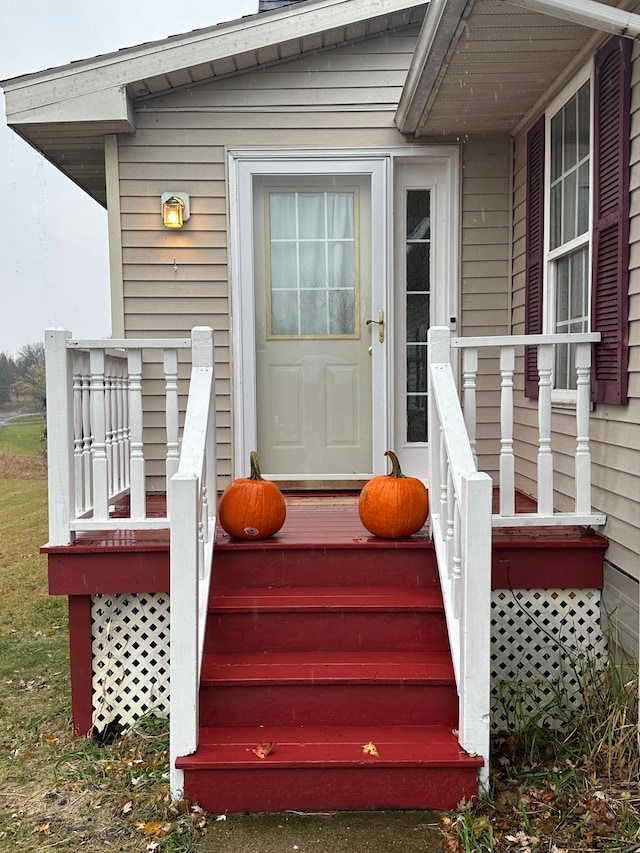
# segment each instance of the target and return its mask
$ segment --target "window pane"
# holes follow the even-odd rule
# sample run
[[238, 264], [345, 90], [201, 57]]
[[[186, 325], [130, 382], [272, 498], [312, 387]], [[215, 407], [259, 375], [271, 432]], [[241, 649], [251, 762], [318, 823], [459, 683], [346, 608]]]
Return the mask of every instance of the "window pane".
[[551, 188], [550, 205], [550, 248], [553, 249], [558, 247], [562, 243], [561, 223], [562, 222], [561, 215], [562, 183], [559, 183]]
[[296, 292], [284, 291], [274, 291], [271, 297], [271, 335], [296, 335], [299, 333], [298, 322], [298, 296]]
[[326, 197], [327, 209], [327, 236], [331, 239], [343, 239], [348, 238], [352, 239], [354, 235], [354, 198], [353, 193], [342, 192], [340, 193], [327, 193]]
[[560, 331], [559, 325], [567, 322], [569, 318], [569, 263], [567, 258], [563, 258], [558, 263], [556, 267], [556, 331]]
[[564, 114], [564, 172], [568, 171], [576, 165], [577, 159], [577, 97], [573, 97], [565, 106], [563, 110]]
[[409, 395], [407, 398], [407, 442], [427, 442], [427, 400], [426, 396]]
[[305, 335], [323, 335], [328, 334], [327, 293], [326, 291], [309, 290], [300, 292], [300, 313], [301, 317], [300, 326], [300, 334]]
[[346, 287], [353, 288], [355, 281], [354, 256], [353, 253], [353, 243], [341, 241], [328, 244], [328, 287]]
[[406, 283], [407, 291], [428, 291], [430, 286], [430, 246], [427, 242], [426, 243], [412, 244], [407, 246], [406, 277]]
[[326, 230], [325, 225], [325, 193], [298, 193], [298, 217], [299, 237], [302, 239], [324, 239]]
[[326, 285], [325, 246], [324, 242], [318, 242], [300, 241], [299, 246], [300, 268], [300, 288], [324, 288]]
[[409, 190], [407, 193], [407, 215], [406, 228], [407, 240], [422, 239], [430, 239], [430, 190]]
[[273, 243], [271, 247], [271, 286], [272, 290], [291, 288], [296, 288], [298, 278], [296, 252], [296, 243]]
[[577, 210], [576, 197], [576, 173], [574, 171], [567, 174], [564, 181], [563, 202], [562, 243], [572, 239], [576, 236]]
[[407, 349], [407, 389], [409, 393], [418, 392], [426, 393], [427, 389], [427, 349], [425, 345], [408, 344]]
[[329, 334], [334, 335], [350, 335], [354, 333], [355, 329], [355, 317], [354, 294], [354, 290], [336, 290], [328, 292], [329, 318]]
[[589, 156], [590, 142], [590, 87], [588, 82], [578, 91], [578, 159], [581, 160]]
[[428, 294], [408, 294], [407, 298], [406, 325], [406, 332], [407, 342], [426, 342], [429, 325], [429, 306], [430, 298]]
[[577, 234], [584, 234], [589, 229], [589, 162], [587, 161], [580, 166], [578, 174], [578, 221]]
[[296, 235], [296, 202], [294, 193], [275, 193], [270, 195], [270, 233], [271, 239], [295, 239]]
[[562, 173], [562, 111], [555, 115], [551, 121], [551, 180], [556, 181]]

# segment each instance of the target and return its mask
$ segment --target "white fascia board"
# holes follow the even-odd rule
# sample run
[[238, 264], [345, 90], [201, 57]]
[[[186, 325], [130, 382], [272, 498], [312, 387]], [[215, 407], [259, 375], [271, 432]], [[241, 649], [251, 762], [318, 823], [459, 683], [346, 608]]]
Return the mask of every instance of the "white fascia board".
[[93, 122], [109, 126], [112, 133], [131, 133], [135, 131], [135, 118], [133, 109], [125, 87], [121, 86], [99, 91], [91, 94], [59, 101], [43, 106], [35, 110], [29, 109], [11, 113], [9, 103], [7, 103], [7, 124], [16, 128], [23, 124], [36, 125], [41, 124], [82, 123], [88, 126]]
[[582, 25], [590, 28], [631, 38], [637, 38], [640, 33], [640, 15], [626, 11], [592, 0], [506, 0], [511, 4], [576, 24]]
[[475, 0], [431, 0], [419, 36], [396, 113], [395, 124], [402, 133], [414, 133], [418, 127], [427, 104], [446, 70], [446, 64], [451, 47], [463, 19], [467, 18], [475, 4]]
[[305, 3], [286, 7], [272, 12], [261, 13], [229, 23], [100, 56], [52, 69], [0, 82], [5, 91], [8, 121], [13, 124], [13, 116], [21, 115], [21, 123], [38, 120], [38, 111], [56, 104], [69, 104], [77, 98], [89, 97], [111, 89], [118, 89], [130, 83], [295, 39], [422, 5], [424, 0], [311, 0]]

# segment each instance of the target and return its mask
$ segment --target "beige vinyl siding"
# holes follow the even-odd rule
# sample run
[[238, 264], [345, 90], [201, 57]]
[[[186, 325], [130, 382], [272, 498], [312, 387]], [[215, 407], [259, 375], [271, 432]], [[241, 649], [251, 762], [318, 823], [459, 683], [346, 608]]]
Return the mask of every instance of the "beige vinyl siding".
[[[462, 184], [461, 288], [459, 335], [464, 336], [495, 335], [508, 334], [509, 274], [509, 211], [510, 141], [507, 135], [490, 140], [471, 140], [463, 145]], [[479, 467], [495, 477], [497, 472], [500, 428], [498, 359], [496, 350], [486, 350], [479, 353], [477, 412], [477, 447]]]
[[[124, 319], [127, 337], [184, 335], [195, 325], [210, 325], [215, 330], [218, 461], [221, 486], [232, 474], [232, 439], [226, 160], [226, 148], [330, 148], [397, 147], [410, 142], [394, 126], [395, 109], [410, 62], [418, 31], [415, 27], [219, 80], [187, 87], [178, 92], [136, 103], [136, 134], [119, 140]], [[162, 398], [147, 401], [146, 438], [152, 441], [150, 469], [153, 487], [163, 488], [164, 440], [161, 420]], [[160, 194], [172, 190], [186, 191], [191, 197], [191, 219], [184, 230], [170, 233], [160, 223]]]
[[[631, 247], [629, 296], [630, 321], [629, 404], [622, 406], [597, 404], [591, 418], [591, 440], [594, 508], [605, 513], [608, 520], [603, 532], [608, 537], [606, 591], [608, 606], [613, 607], [617, 595], [624, 597], [621, 615], [625, 624], [622, 635], [637, 638], [637, 627], [629, 622], [637, 621], [637, 602], [635, 606], [635, 615], [631, 618], [629, 584], [640, 577], [640, 246], [640, 65], [637, 46], [634, 53], [632, 110]], [[515, 140], [512, 296], [512, 320], [514, 333], [524, 332], [526, 131]], [[555, 407], [552, 417], [555, 488], [554, 504], [558, 510], [571, 509], [574, 499], [575, 418], [572, 411]], [[517, 390], [516, 429], [517, 484], [525, 493], [536, 494], [537, 417], [535, 405], [523, 397], [522, 357], [515, 383]]]

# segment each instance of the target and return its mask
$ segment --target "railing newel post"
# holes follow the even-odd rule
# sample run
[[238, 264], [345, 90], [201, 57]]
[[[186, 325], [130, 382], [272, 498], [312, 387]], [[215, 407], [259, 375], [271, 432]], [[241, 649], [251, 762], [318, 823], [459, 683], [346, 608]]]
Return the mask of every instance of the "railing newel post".
[[67, 350], [67, 341], [72, 336], [68, 330], [51, 328], [45, 331], [46, 384], [47, 412], [47, 453], [48, 473], [49, 543], [53, 545], [68, 545], [71, 540], [70, 521], [73, 517], [75, 506], [75, 484], [72, 442], [70, 440], [74, 430], [72, 389], [73, 381], [71, 360]]

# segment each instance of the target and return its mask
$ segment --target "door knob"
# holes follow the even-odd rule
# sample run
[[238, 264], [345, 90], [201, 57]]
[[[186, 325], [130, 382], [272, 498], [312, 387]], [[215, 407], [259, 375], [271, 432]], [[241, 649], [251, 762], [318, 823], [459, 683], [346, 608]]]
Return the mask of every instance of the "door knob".
[[384, 341], [384, 328], [385, 324], [384, 319], [384, 309], [379, 309], [378, 321], [372, 319], [366, 320], [366, 325], [368, 326], [372, 324], [378, 325], [379, 340], [382, 344]]

